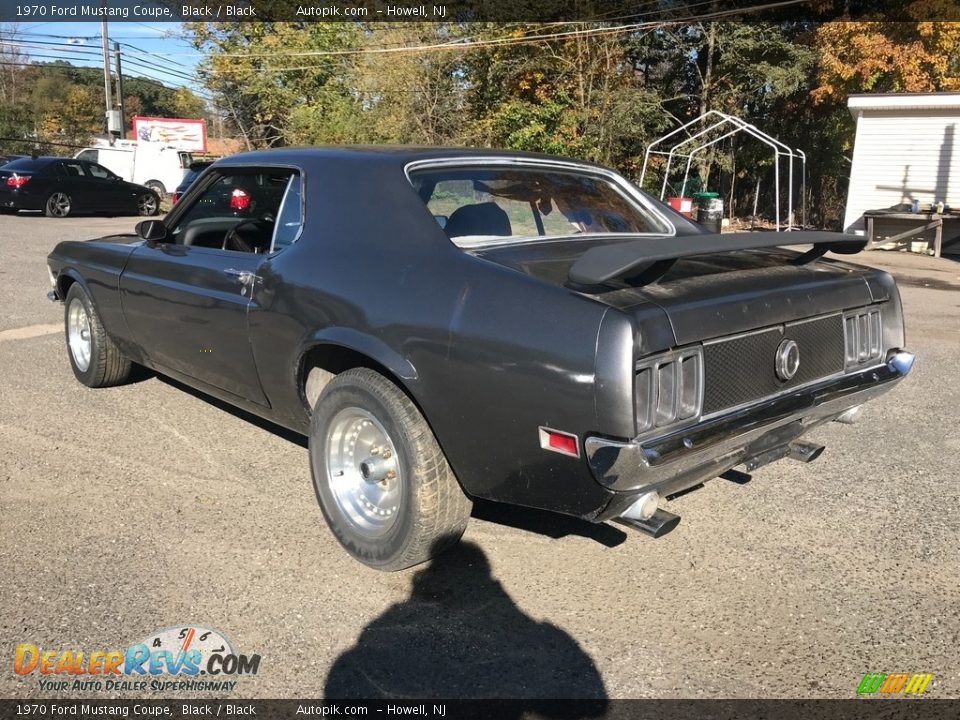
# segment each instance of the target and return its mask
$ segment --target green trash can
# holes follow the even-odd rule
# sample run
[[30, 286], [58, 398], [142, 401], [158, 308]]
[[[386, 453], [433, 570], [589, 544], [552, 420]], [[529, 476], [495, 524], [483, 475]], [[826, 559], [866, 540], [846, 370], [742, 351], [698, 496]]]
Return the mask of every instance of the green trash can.
[[710, 232], [718, 234], [721, 232], [723, 213], [723, 202], [718, 193], [714, 192], [701, 192], [694, 195], [697, 207], [697, 222], [707, 228]]

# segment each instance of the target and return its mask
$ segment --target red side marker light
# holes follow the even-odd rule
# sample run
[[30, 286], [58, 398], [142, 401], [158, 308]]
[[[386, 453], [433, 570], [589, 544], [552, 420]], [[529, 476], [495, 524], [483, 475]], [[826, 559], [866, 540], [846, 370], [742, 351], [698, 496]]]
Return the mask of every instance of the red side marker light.
[[543, 449], [574, 457], [579, 457], [579, 443], [576, 435], [555, 430], [543, 427], [539, 427], [539, 434], [540, 444]]

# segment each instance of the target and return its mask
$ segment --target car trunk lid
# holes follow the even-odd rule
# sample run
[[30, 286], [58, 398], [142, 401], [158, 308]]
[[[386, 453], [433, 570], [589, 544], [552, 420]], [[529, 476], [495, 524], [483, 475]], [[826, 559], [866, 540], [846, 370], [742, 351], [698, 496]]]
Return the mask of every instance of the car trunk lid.
[[670, 321], [674, 345], [682, 345], [866, 305], [884, 298], [875, 298], [865, 279], [865, 271], [842, 262], [824, 261], [806, 264], [793, 264], [799, 253], [777, 248], [754, 249], [681, 257], [654, 283], [634, 287], [604, 288], [571, 286], [568, 277], [570, 269], [583, 254], [583, 240], [534, 243], [474, 251], [476, 255], [550, 282], [568, 287], [584, 295], [636, 316], [639, 322], [649, 317], [651, 304], [660, 307]]

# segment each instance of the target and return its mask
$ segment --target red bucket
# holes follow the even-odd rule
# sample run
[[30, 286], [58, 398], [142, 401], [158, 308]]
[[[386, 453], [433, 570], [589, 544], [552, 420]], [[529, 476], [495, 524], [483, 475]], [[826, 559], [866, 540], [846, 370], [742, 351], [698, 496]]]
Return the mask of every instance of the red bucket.
[[693, 199], [686, 197], [670, 197], [666, 199], [670, 207], [686, 217], [692, 219]]

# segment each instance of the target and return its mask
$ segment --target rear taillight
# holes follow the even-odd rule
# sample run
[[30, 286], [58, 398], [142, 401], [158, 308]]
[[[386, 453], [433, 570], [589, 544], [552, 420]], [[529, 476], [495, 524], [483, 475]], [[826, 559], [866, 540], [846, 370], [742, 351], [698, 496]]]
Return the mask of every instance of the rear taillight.
[[635, 402], [638, 433], [665, 428], [692, 420], [700, 415], [703, 395], [702, 351], [698, 346], [674, 351], [646, 359], [638, 365], [635, 381]]
[[847, 312], [844, 317], [845, 351], [845, 368], [850, 369], [868, 364], [875, 364], [879, 362], [882, 352], [882, 327], [880, 310], [876, 308], [869, 308]]
[[180, 196], [180, 193], [176, 192], [173, 192], [170, 197], [171, 199], [171, 203], [175, 205], [177, 203]]
[[19, 188], [23, 186], [30, 180], [30, 176], [22, 176], [14, 174], [6, 179], [6, 186], [13, 188]]

